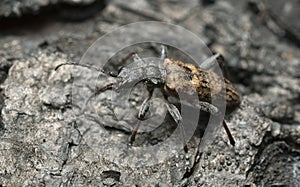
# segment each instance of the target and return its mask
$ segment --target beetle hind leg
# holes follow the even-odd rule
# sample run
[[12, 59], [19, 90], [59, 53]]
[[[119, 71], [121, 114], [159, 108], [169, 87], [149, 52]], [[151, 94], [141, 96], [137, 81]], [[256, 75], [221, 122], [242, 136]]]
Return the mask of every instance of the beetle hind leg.
[[[211, 104], [207, 102], [205, 102], [199, 101], [196, 107], [203, 111], [204, 111], [216, 116], [220, 116], [220, 112], [218, 108]], [[235, 141], [226, 123], [224, 119], [223, 118], [219, 120], [222, 121], [223, 125], [224, 128], [229, 140], [231, 145], [233, 146], [235, 145]]]
[[213, 69], [214, 65], [215, 67], [215, 63], [216, 61], [221, 69], [223, 76], [227, 79], [228, 79], [228, 75], [226, 65], [225, 59], [224, 58], [221, 54], [217, 53], [212, 56], [208, 58], [203, 62], [201, 63], [200, 68], [205, 69], [203, 70], [208, 70]]
[[231, 145], [234, 146], [235, 146], [235, 141], [228, 127], [226, 122], [225, 121], [224, 119], [223, 122], [223, 126], [229, 139]]

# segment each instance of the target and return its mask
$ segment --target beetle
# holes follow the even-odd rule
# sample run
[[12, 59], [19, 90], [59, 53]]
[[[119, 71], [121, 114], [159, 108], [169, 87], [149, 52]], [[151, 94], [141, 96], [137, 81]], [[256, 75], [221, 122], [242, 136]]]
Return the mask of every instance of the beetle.
[[[137, 117], [139, 121], [134, 128], [130, 137], [130, 143], [134, 142], [137, 133], [140, 126], [140, 122], [145, 119], [150, 107], [150, 103], [154, 89], [160, 89], [161, 93], [163, 94], [166, 107], [169, 113], [181, 130], [181, 134], [183, 141], [185, 151], [187, 152], [187, 148], [185, 140], [185, 134], [182, 123], [182, 117], [178, 109], [174, 104], [170, 103], [168, 97], [173, 96], [178, 97], [178, 91], [188, 95], [197, 94], [199, 101], [198, 103], [190, 103], [192, 106], [209, 113], [213, 115], [219, 116], [225, 130], [228, 136], [231, 145], [235, 146], [235, 141], [226, 123], [222, 117], [221, 113], [217, 106], [211, 104], [212, 99], [219, 97], [225, 97], [226, 107], [232, 109], [240, 105], [240, 97], [233, 85], [227, 78], [221, 79], [223, 78], [214, 72], [209, 70], [216, 59], [220, 61], [224, 60], [220, 54], [213, 55], [202, 63], [202, 67], [198, 67], [192, 64], [168, 58], [166, 46], [162, 45], [160, 61], [162, 62], [162, 67], [161, 67], [154, 63], [147, 63], [135, 53], [128, 54], [122, 61], [124, 62], [132, 57], [136, 66], [132, 67], [123, 67], [116, 73], [112, 72], [108, 72], [98, 68], [83, 64], [71, 63], [64, 63], [59, 65], [54, 69], [56, 70], [65, 65], [73, 65], [80, 66], [95, 70], [116, 78], [116, 82], [108, 84], [96, 90], [94, 94], [97, 95], [107, 90], [117, 90], [126, 87], [135, 82], [144, 83], [149, 93], [147, 98], [142, 103], [138, 112]], [[221, 84], [223, 80], [225, 84]]]

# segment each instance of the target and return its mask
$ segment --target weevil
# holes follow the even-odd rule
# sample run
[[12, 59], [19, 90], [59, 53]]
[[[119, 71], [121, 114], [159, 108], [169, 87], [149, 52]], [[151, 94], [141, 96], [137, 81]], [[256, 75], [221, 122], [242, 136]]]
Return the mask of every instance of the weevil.
[[[176, 123], [180, 128], [184, 146], [184, 149], [187, 153], [187, 148], [185, 140], [185, 134], [182, 123], [182, 118], [178, 108], [174, 104], [170, 103], [168, 97], [173, 96], [178, 97], [178, 91], [187, 94], [198, 94], [199, 103], [191, 103], [192, 106], [216, 116], [220, 116], [220, 119], [227, 134], [231, 145], [235, 145], [235, 141], [220, 112], [217, 106], [211, 104], [212, 99], [219, 97], [225, 97], [226, 105], [227, 108], [236, 108], [240, 103], [240, 97], [233, 85], [229, 80], [220, 76], [212, 71], [208, 70], [212, 65], [214, 60], [222, 58], [220, 54], [216, 54], [206, 60], [202, 64], [202, 68], [198, 67], [193, 64], [187, 63], [169, 58], [167, 54], [167, 48], [162, 46], [160, 59], [162, 63], [163, 67], [160, 67], [154, 64], [144, 65], [140, 65], [146, 62], [135, 53], [128, 54], [122, 61], [124, 62], [132, 57], [135, 63], [135, 67], [122, 67], [117, 73], [109, 72], [88, 65], [72, 63], [64, 63], [59, 65], [54, 69], [56, 70], [65, 65], [73, 65], [80, 66], [95, 70], [116, 78], [116, 82], [108, 84], [96, 90], [95, 95], [99, 94], [107, 90], [117, 90], [128, 86], [134, 82], [141, 82], [145, 84], [149, 93], [147, 98], [142, 103], [138, 112], [137, 117], [139, 121], [133, 129], [130, 139], [130, 143], [134, 142], [137, 133], [140, 126], [140, 122], [145, 119], [146, 114], [149, 112], [151, 98], [152, 98], [154, 89], [159, 89], [163, 95], [166, 107], [169, 113]], [[223, 80], [225, 84], [221, 84]]]

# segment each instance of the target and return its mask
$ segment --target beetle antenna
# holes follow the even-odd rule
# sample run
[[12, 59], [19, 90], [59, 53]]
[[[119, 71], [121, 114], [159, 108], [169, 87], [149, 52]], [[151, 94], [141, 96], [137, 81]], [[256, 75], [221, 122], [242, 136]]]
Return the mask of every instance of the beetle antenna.
[[85, 67], [89, 69], [93, 69], [97, 71], [103, 72], [103, 70], [101, 69], [99, 69], [95, 67], [83, 64], [69, 62], [67, 63], [59, 64], [59, 65], [55, 67], [55, 71], [57, 71], [61, 66], [68, 65], [73, 65], [78, 66]]
[[118, 76], [113, 72], [107, 72], [102, 69], [97, 68], [89, 65], [76, 63], [69, 62], [67, 63], [59, 64], [59, 65], [55, 67], [55, 71], [56, 71], [61, 67], [65, 65], [73, 65], [83, 67], [90, 69], [97, 70], [95, 71], [101, 72], [110, 76], [114, 77]]

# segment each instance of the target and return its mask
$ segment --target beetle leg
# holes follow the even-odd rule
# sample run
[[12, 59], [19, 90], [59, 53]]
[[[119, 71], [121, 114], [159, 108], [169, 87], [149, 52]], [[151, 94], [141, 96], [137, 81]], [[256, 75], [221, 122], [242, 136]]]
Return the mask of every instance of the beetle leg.
[[161, 60], [165, 60], [163, 59], [167, 58], [167, 47], [163, 45], [161, 47]]
[[226, 132], [229, 139], [231, 145], [234, 146], [235, 146], [235, 141], [226, 123], [224, 119], [223, 120], [223, 126]]
[[165, 103], [167, 107], [168, 111], [176, 123], [179, 127], [180, 128], [181, 136], [183, 141], [184, 147], [184, 151], [187, 152], [188, 152], [188, 148], [187, 147], [185, 131], [182, 123], [182, 117], [178, 109], [175, 105], [169, 103], [168, 100], [165, 100]]
[[140, 110], [139, 110], [137, 118], [138, 118], [138, 122], [135, 126], [130, 137], [130, 144], [132, 144], [135, 140], [136, 135], [140, 126], [141, 121], [144, 120], [146, 115], [149, 110], [150, 106], [150, 97], [149, 97], [145, 99], [140, 107]]
[[184, 149], [185, 152], [188, 152], [188, 148], [187, 147], [185, 131], [182, 122], [182, 117], [177, 107], [169, 102], [168, 100], [168, 96], [167, 92], [163, 89], [161, 89], [161, 91], [163, 94], [165, 101], [165, 103], [167, 107], [168, 112], [169, 112], [173, 119], [179, 127], [180, 129], [182, 141], [183, 141]]
[[149, 97], [145, 99], [142, 104], [138, 113], [137, 119], [138, 118], [140, 120], [144, 120], [146, 115], [149, 110], [150, 106], [150, 101], [151, 97]]
[[[220, 116], [220, 110], [219, 112], [218, 108], [211, 104], [207, 102], [205, 102], [199, 101], [197, 106], [196, 107], [203, 111], [204, 111], [216, 116]], [[235, 145], [235, 141], [226, 123], [224, 119], [223, 118], [219, 120], [222, 121], [223, 125], [223, 126], [229, 139], [230, 143], [230, 144], [234, 146]]]
[[213, 68], [214, 66], [214, 62], [216, 61], [221, 69], [222, 71], [223, 76], [227, 79], [228, 79], [228, 76], [226, 68], [225, 60], [223, 56], [221, 54], [217, 53], [212, 56], [208, 58], [203, 62], [201, 63], [200, 68], [204, 69], [205, 70], [209, 70]]
[[[199, 103], [194, 103], [192, 104], [186, 101], [180, 101], [180, 103], [178, 101], [178, 104], [181, 104], [185, 105], [192, 108], [196, 108], [201, 110], [205, 112], [207, 112], [213, 115], [220, 115], [220, 112], [218, 108], [211, 104], [207, 102], [201, 101], [196, 101]], [[177, 104], [177, 102], [175, 103]]]
[[213, 68], [215, 64], [214, 62], [215, 62], [220, 55], [219, 53], [216, 54], [208, 58], [203, 62], [201, 63], [200, 68], [205, 70], [209, 70]]
[[217, 62], [221, 68], [223, 75], [226, 79], [228, 79], [228, 75], [226, 65], [225, 59], [224, 59], [223, 55], [219, 55], [216, 60], [217, 60]]
[[221, 120], [221, 115], [219, 109], [213, 105], [207, 102], [199, 101], [198, 102], [198, 103], [192, 105], [188, 103], [184, 102], [183, 104], [184, 104], [191, 107], [195, 107], [201, 110], [209, 113], [216, 116], [220, 116], [220, 121], [222, 121], [223, 125], [224, 128], [229, 139], [231, 145], [235, 146], [235, 141], [225, 121], [223, 118]]
[[199, 109], [203, 111], [207, 112], [213, 115], [219, 115], [220, 112], [218, 108], [211, 104], [207, 102], [200, 101], [197, 103], [192, 105]]
[[138, 122], [135, 126], [130, 137], [130, 144], [132, 144], [135, 140], [136, 135], [140, 126], [141, 121], [145, 119], [147, 113], [148, 113], [150, 106], [150, 101], [152, 97], [154, 89], [152, 88], [148, 88], [149, 94], [149, 96], [145, 99], [140, 107], [137, 117], [139, 121]]

